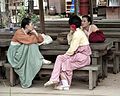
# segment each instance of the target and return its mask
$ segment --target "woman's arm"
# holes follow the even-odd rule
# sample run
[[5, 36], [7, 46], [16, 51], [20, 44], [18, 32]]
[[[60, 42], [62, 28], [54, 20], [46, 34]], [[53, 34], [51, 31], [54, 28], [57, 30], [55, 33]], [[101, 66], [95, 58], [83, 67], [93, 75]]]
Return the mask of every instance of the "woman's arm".
[[37, 36], [34, 34], [26, 34], [21, 30], [17, 30], [14, 35], [12, 39], [12, 41], [19, 42], [25, 44], [32, 44], [42, 42], [43, 38], [39, 35]]
[[68, 55], [73, 55], [75, 51], [76, 51], [79, 46], [79, 42], [81, 38], [80, 39], [80, 35], [79, 35], [75, 33], [74, 32], [72, 40], [70, 44], [70, 46], [66, 53]]
[[67, 39], [69, 46], [72, 39], [73, 33], [74, 33], [71, 29], [70, 31], [67, 35]]
[[37, 33], [36, 30], [32, 30], [31, 33], [33, 33], [36, 37], [38, 41], [38, 43], [44, 42], [42, 41], [44, 40], [42, 36], [42, 35]]
[[96, 32], [98, 30], [100, 29], [96, 26], [97, 25], [92, 24], [90, 30], [92, 32]]

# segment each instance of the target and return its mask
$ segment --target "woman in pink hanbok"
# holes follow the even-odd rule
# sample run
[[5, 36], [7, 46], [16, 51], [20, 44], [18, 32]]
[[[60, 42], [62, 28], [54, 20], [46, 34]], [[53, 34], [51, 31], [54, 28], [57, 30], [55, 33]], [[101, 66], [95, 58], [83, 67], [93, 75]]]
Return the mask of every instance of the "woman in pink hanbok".
[[55, 62], [54, 68], [52, 72], [51, 76], [48, 82], [47, 81], [44, 85], [46, 88], [46, 86], [55, 85], [54, 89], [61, 90], [69, 90], [71, 83], [73, 72], [73, 70], [83, 67], [87, 65], [90, 65], [90, 62], [91, 48], [90, 48], [88, 39], [84, 32], [82, 31], [80, 27], [81, 25], [81, 20], [77, 15], [73, 15], [75, 16], [70, 17], [69, 22], [70, 26], [70, 30], [71, 30], [67, 36], [68, 42], [69, 46], [70, 45], [69, 49], [66, 52], [66, 53], [62, 55], [58, 55]]

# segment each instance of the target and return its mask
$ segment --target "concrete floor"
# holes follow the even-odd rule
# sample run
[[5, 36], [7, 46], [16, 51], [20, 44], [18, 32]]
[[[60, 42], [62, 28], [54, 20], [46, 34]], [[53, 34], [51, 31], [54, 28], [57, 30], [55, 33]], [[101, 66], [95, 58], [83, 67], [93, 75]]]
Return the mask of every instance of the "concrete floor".
[[88, 89], [88, 83], [84, 81], [77, 77], [73, 78], [72, 86], [71, 87], [69, 91], [65, 91], [53, 90], [53, 88], [51, 87], [44, 88], [43, 85], [48, 79], [48, 77], [45, 77], [40, 80], [34, 80], [33, 84], [30, 88], [26, 89], [21, 88], [21, 86], [19, 85], [13, 86], [15, 87], [10, 87], [8, 81], [6, 80], [1, 80], [0, 83], [0, 96], [120, 96], [120, 73], [116, 74], [109, 73], [107, 78], [106, 78], [103, 80], [101, 80], [97, 87], [95, 89], [91, 90]]

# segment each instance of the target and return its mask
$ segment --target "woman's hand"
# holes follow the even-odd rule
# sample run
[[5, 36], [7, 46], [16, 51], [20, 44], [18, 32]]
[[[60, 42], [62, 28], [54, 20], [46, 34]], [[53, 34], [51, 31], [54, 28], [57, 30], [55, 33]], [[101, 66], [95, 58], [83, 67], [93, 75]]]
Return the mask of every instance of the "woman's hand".
[[31, 32], [32, 33], [36, 35], [37, 37], [38, 35], [38, 34], [34, 28]]
[[70, 31], [71, 29], [74, 33], [76, 30], [76, 25], [72, 24], [71, 26], [70, 24]]

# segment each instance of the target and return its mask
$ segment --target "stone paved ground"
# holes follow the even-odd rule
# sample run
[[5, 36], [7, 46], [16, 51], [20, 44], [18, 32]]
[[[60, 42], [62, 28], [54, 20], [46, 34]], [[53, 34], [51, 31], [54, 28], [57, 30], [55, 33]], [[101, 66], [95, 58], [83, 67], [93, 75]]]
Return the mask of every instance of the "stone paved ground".
[[79, 78], [78, 77], [73, 79], [72, 85], [70, 90], [68, 91], [63, 91], [53, 90], [53, 88], [51, 87], [44, 88], [43, 85], [47, 80], [49, 78], [43, 78], [40, 80], [34, 80], [34, 82], [31, 88], [25, 89], [23, 89], [19, 86], [21, 85], [17, 85], [13, 87], [10, 87], [7, 81], [5, 80], [1, 80], [0, 85], [0, 96], [120, 96], [120, 73], [116, 74], [109, 73], [107, 78], [106, 78], [103, 80], [101, 80], [97, 87], [93, 90], [88, 90], [88, 86], [87, 82], [84, 81]]

